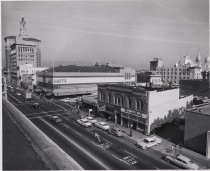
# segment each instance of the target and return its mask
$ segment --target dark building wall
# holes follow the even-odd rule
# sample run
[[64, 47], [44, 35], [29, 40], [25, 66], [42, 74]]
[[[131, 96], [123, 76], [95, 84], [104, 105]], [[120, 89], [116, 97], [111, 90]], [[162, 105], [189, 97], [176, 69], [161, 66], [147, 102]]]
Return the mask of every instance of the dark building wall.
[[193, 94], [195, 96], [204, 96], [202, 97], [207, 96], [209, 99], [210, 97], [210, 82], [206, 80], [180, 80], [180, 94], [183, 95], [188, 95]]
[[150, 70], [152, 71], [156, 71], [156, 69], [158, 65], [158, 61], [150, 61]]
[[192, 150], [200, 153], [204, 155], [206, 154], [206, 149], [207, 135], [207, 131], [210, 130], [210, 115], [194, 113], [191, 111], [186, 111], [185, 118], [185, 129], [184, 142], [184, 146]]

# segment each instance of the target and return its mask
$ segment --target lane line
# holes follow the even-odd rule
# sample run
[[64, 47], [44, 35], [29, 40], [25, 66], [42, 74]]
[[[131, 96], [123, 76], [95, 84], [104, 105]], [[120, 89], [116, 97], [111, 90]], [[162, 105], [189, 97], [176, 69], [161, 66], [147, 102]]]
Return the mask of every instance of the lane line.
[[160, 170], [158, 167], [155, 167], [155, 169]]
[[42, 114], [47, 113], [52, 113], [62, 111], [64, 110], [58, 110], [56, 111], [51, 111], [41, 112], [37, 113], [39, 112], [30, 114], [25, 114], [26, 116], [35, 115], [33, 114], [37, 115], [35, 114], [40, 114], [44, 113]]
[[22, 103], [22, 102], [12, 95], [8, 93], [8, 95], [12, 97], [14, 99], [20, 103]]
[[45, 115], [45, 116], [33, 117], [29, 118], [30, 120], [33, 119], [42, 118], [50, 116], [51, 115]]
[[104, 138], [105, 141], [111, 144], [113, 143], [109, 141], [105, 139]]
[[68, 137], [63, 133], [61, 131], [54, 127], [46, 121], [44, 119], [40, 118], [41, 122], [42, 121], [50, 127], [56, 132], [65, 138], [68, 142], [72, 144], [77, 148], [79, 149], [84, 153], [90, 158], [96, 162], [107, 170], [111, 170], [111, 168], [109, 168], [109, 167], [105, 165], [90, 153], [85, 149], [77, 144], [77, 143]]
[[[81, 136], [84, 136], [82, 134], [76, 131], [74, 131], [75, 133]], [[65, 124], [62, 125], [68, 129], [70, 129], [70, 127], [69, 127]]]
[[90, 141], [91, 143], [99, 147], [99, 145], [92, 141]]
[[137, 156], [135, 156], [135, 155], [131, 153], [126, 150], [124, 150], [124, 151], [132, 156], [137, 158]]
[[67, 110], [67, 109], [53, 102], [48, 102], [51, 103], [65, 110]]
[[[115, 155], [114, 154], [110, 154], [117, 159], [122, 162], [123, 162], [125, 161]], [[129, 164], [127, 162], [124, 163]]]
[[95, 134], [93, 132], [87, 129], [87, 131], [91, 133], [91, 134]]

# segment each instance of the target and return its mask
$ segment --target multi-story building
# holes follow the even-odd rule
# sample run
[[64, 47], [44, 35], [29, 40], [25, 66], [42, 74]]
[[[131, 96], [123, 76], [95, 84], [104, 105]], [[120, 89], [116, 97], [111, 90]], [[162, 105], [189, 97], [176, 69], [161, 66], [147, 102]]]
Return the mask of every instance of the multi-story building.
[[200, 54], [197, 58], [196, 56], [196, 61], [194, 64], [193, 60], [191, 60], [189, 56], [185, 56], [177, 63], [172, 67], [166, 67], [164, 66], [160, 67], [156, 67], [156, 73], [161, 75], [163, 83], [179, 84], [179, 80], [183, 80], [202, 79], [202, 69], [200, 60]]
[[97, 92], [97, 83], [122, 83], [128, 85], [135, 84], [135, 70], [131, 68], [115, 66], [109, 66], [109, 64], [105, 65], [82, 66], [73, 65], [63, 66], [54, 67], [44, 71], [37, 73], [37, 80], [38, 86], [47, 92], [52, 93], [56, 96], [64, 96], [82, 94], [86, 94], [90, 93]]
[[184, 146], [192, 150], [200, 153], [204, 155], [209, 159], [210, 157], [210, 104], [203, 104], [205, 105], [200, 105], [187, 110], [186, 109], [185, 118], [185, 122], [184, 141]]
[[156, 68], [159, 68], [164, 67], [164, 60], [163, 62], [162, 58], [153, 58], [151, 62], [150, 60], [150, 71], [156, 71]]
[[168, 122], [182, 114], [183, 111], [186, 106], [192, 102], [193, 96], [187, 96], [183, 98], [180, 98], [179, 93], [179, 88], [156, 88], [137, 86], [131, 86], [120, 84], [98, 84], [98, 102], [100, 114], [106, 118], [110, 118], [114, 122], [141, 132], [149, 135], [151, 131], [158, 127], [162, 124]]
[[41, 56], [40, 43], [41, 41], [37, 39], [28, 37], [27, 33], [26, 24], [23, 17], [22, 16], [22, 20], [20, 22], [20, 32], [18, 36], [8, 36], [4, 38], [5, 42], [5, 44], [6, 66], [8, 71], [8, 76], [14, 84], [17, 84], [19, 80], [18, 75], [18, 68], [20, 65], [27, 64], [32, 64], [34, 68], [35, 67], [40, 67], [41, 65]]
[[19, 81], [22, 86], [27, 87], [33, 89], [31, 88], [34, 88], [32, 87], [37, 85], [36, 73], [44, 70], [49, 69], [45, 67], [33, 67], [33, 64], [23, 64], [25, 65], [20, 65], [19, 68], [18, 72], [18, 76], [20, 79]]

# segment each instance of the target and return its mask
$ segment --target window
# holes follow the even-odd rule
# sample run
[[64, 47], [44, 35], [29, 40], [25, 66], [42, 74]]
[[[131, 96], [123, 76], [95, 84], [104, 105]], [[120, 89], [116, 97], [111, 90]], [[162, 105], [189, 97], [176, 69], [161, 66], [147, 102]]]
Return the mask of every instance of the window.
[[131, 98], [127, 98], [127, 108], [132, 108], [132, 102]]
[[141, 107], [140, 105], [140, 101], [138, 99], [136, 102], [136, 110], [140, 111]]
[[108, 94], [107, 97], [107, 103], [111, 103], [111, 94]]

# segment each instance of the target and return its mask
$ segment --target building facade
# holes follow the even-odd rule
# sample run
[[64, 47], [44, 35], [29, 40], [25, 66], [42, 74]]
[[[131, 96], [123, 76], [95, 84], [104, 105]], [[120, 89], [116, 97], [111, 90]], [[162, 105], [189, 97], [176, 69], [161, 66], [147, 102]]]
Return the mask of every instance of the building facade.
[[137, 87], [139, 85], [149, 87], [162, 87], [163, 83], [162, 85], [161, 75], [157, 75], [154, 71], [152, 72], [153, 71], [142, 70], [138, 70], [140, 71], [136, 71], [136, 83]]
[[60, 66], [46, 70], [42, 72], [37, 73], [38, 86], [47, 92], [52, 93], [56, 96], [64, 96], [80, 94], [86, 94], [90, 93], [97, 92], [98, 88], [97, 89], [97, 84], [102, 83], [121, 83], [125, 84], [130, 85], [135, 83], [135, 70], [125, 67], [115, 67], [107, 65], [82, 66], [72, 65], [64, 66]]
[[209, 158], [210, 158], [210, 154], [208, 152], [210, 149], [210, 145], [206, 142], [208, 142], [208, 137], [210, 129], [210, 104], [206, 104], [204, 105], [200, 105], [196, 107], [186, 110], [185, 119], [185, 125], [184, 142], [184, 146], [192, 150], [200, 153], [207, 156]]
[[185, 56], [177, 63], [172, 67], [164, 67], [166, 66], [159, 67], [159, 66], [155, 68], [156, 73], [162, 76], [162, 79], [163, 83], [169, 83], [175, 85], [179, 84], [179, 80], [183, 80], [202, 79], [202, 71], [200, 55], [196, 58], [196, 61], [191, 60], [189, 56]]
[[26, 87], [30, 87], [32, 90], [33, 86], [36, 86], [37, 84], [37, 78], [36, 73], [47, 69], [49, 68], [43, 67], [33, 67], [33, 64], [23, 64], [25, 65], [21, 65], [19, 66], [18, 75], [19, 79], [20, 77], [19, 82], [19, 84]]
[[11, 82], [12, 80], [12, 83], [17, 84], [19, 81], [18, 74], [19, 66], [21, 65], [28, 64], [32, 64], [34, 68], [35, 67], [40, 67], [41, 65], [41, 54], [40, 43], [41, 41], [37, 39], [28, 37], [27, 33], [26, 24], [26, 23], [23, 17], [20, 23], [20, 32], [18, 36], [8, 36], [4, 38], [5, 42], [6, 67], [8, 71], [8, 77]]
[[[184, 98], [179, 97], [179, 88], [173, 89], [156, 89], [147, 87], [137, 86], [130, 86], [119, 84], [107, 84], [101, 85], [101, 83], [98, 87], [98, 100], [99, 110], [105, 118], [109, 118], [114, 121], [114, 122], [127, 127], [132, 127], [132, 129], [136, 130], [143, 133], [148, 134], [152, 131], [158, 126], [159, 122], [163, 123], [169, 120], [164, 120], [177, 109], [178, 115], [182, 113], [184, 108], [193, 100], [193, 96], [188, 96]], [[174, 119], [173, 117], [169, 119]]]

